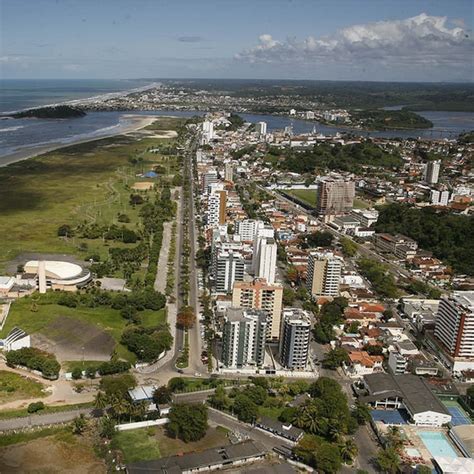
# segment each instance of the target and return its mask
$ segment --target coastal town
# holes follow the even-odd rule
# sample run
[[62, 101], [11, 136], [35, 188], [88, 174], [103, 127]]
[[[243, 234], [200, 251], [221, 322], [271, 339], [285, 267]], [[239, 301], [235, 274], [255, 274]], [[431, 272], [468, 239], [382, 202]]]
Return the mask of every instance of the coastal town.
[[474, 21], [472, 0], [377, 0], [171, 0], [0, 0], [0, 474], [306, 474], [474, 474]]
[[[3, 432], [71, 422], [79, 433], [96, 423], [103, 448], [111, 438], [115, 447], [105, 458], [127, 472], [156, 471], [169, 464], [180, 472], [223, 468], [223, 450], [228, 467], [248, 463], [297, 472], [315, 467], [322, 472], [390, 472], [391, 466], [468, 473], [472, 466], [474, 351], [471, 332], [474, 315], [474, 286], [472, 252], [472, 159], [474, 146], [470, 135], [451, 140], [424, 140], [356, 137], [348, 134], [294, 133], [291, 127], [270, 130], [266, 122], [247, 123], [235, 112], [211, 112], [191, 119], [156, 119], [152, 125], [127, 135], [130, 145], [144, 150], [128, 161], [112, 196], [119, 211], [112, 224], [101, 224], [106, 207], [91, 204], [84, 212], [92, 219], [88, 225], [65, 221], [53, 239], [81, 250], [86, 259], [28, 252], [11, 273], [0, 277], [3, 372], [49, 386], [53, 411], [41, 400], [10, 402], [7, 406], [37, 415], [31, 418], [0, 415], [0, 428]], [[127, 458], [127, 449], [153, 429], [171, 425], [177, 438], [195, 442], [218, 428], [228, 433], [225, 447], [210, 443], [206, 451], [153, 459], [153, 437], [146, 441], [150, 455]], [[90, 318], [110, 312], [126, 323], [117, 345], [107, 332], [93, 326]], [[39, 330], [27, 320], [44, 317], [41, 308], [59, 315]], [[84, 320], [80, 311], [94, 311]], [[184, 435], [188, 423], [196, 426]]]

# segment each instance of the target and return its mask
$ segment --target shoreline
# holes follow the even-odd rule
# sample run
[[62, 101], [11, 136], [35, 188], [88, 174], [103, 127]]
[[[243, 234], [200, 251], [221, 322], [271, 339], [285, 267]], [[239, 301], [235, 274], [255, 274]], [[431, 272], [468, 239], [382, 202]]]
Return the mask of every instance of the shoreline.
[[[136, 115], [130, 114], [123, 117], [130, 119], [132, 123], [125, 125], [121, 130], [111, 133], [96, 137], [92, 137], [76, 140], [69, 143], [53, 142], [48, 144], [26, 147], [18, 151], [4, 157], [0, 157], [1, 162], [0, 167], [1, 168], [23, 161], [40, 156], [49, 152], [76, 145], [121, 135], [126, 135], [143, 129], [150, 125], [160, 118], [162, 116], [140, 115]], [[4, 158], [6, 161], [2, 162]]]

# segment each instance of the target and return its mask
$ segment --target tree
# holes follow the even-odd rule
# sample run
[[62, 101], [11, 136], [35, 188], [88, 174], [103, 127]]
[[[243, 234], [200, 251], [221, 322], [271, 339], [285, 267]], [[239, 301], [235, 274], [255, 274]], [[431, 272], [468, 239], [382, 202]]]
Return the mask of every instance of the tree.
[[76, 366], [73, 370], [72, 369], [71, 375], [74, 380], [77, 380], [82, 378], [82, 372], [81, 368]]
[[209, 399], [209, 403], [215, 408], [219, 410], [227, 410], [230, 404], [230, 400], [223, 386], [219, 385], [215, 390], [214, 394], [211, 395]]
[[352, 464], [353, 459], [354, 460], [358, 453], [358, 449], [356, 444], [355, 443], [352, 439], [348, 439], [339, 446], [341, 457], [344, 463], [348, 464]]
[[177, 315], [177, 325], [181, 328], [186, 330], [191, 328], [195, 325], [196, 317], [193, 308], [189, 306], [185, 306], [180, 309]]
[[108, 398], [103, 391], [99, 390], [95, 396], [94, 401], [94, 407], [98, 410], [104, 410], [108, 405]]
[[43, 402], [39, 401], [40, 402], [33, 402], [28, 405], [27, 410], [28, 413], [35, 413], [45, 408], [45, 406]]
[[305, 239], [307, 246], [311, 248], [320, 247], [327, 247], [331, 246], [333, 240], [333, 236], [330, 232], [324, 231], [322, 232], [318, 231], [307, 235]]
[[162, 404], [166, 404], [170, 402], [172, 397], [172, 392], [170, 388], [164, 385], [159, 387], [153, 392], [153, 402], [157, 405]]
[[60, 237], [70, 237], [74, 236], [74, 231], [70, 225], [64, 224], [60, 226], [57, 231], [57, 235]]
[[104, 438], [111, 439], [112, 439], [115, 434], [116, 430], [115, 429], [115, 422], [112, 418], [106, 417], [105, 417], [100, 420], [99, 431], [100, 436]]
[[265, 401], [267, 398], [267, 390], [263, 387], [259, 385], [254, 385], [256, 386], [252, 386], [248, 387], [245, 391], [245, 394], [251, 401], [257, 405], [263, 405]]
[[400, 465], [400, 458], [394, 448], [389, 447], [384, 449], [379, 450], [376, 460], [379, 468], [384, 472], [390, 474], [395, 474], [399, 471]]
[[136, 388], [136, 380], [134, 376], [130, 374], [123, 374], [121, 375], [110, 375], [102, 377], [100, 381], [99, 387], [105, 394], [110, 401], [113, 396], [125, 397], [130, 389]]
[[168, 381], [168, 387], [173, 393], [175, 392], [184, 390], [185, 386], [185, 382], [182, 378], [176, 377], [172, 378]]
[[343, 362], [349, 362], [349, 357], [347, 352], [345, 349], [336, 347], [336, 348], [330, 350], [326, 355], [322, 362], [322, 367], [328, 369], [335, 370], [343, 364]]
[[286, 306], [291, 306], [294, 304], [295, 298], [295, 292], [290, 288], [284, 288], [283, 291], [283, 305]]
[[81, 413], [79, 416], [74, 418], [72, 424], [72, 430], [74, 434], [81, 435], [85, 430], [87, 426], [87, 421], [84, 414]]
[[364, 425], [371, 419], [369, 407], [365, 404], [358, 402], [357, 401], [355, 407], [352, 412], [352, 416], [356, 419], [358, 424], [360, 425]]
[[341, 466], [341, 457], [338, 449], [334, 449], [334, 446], [318, 436], [310, 435], [305, 435], [299, 442], [294, 449], [295, 455], [307, 464], [315, 468], [318, 472], [326, 474], [332, 474], [338, 472]]
[[253, 423], [256, 421], [258, 414], [258, 408], [256, 404], [248, 397], [244, 394], [238, 394], [235, 398], [233, 408], [234, 413], [237, 415], [238, 419], [247, 423]]
[[340, 240], [340, 244], [342, 249], [343, 254], [348, 257], [352, 257], [356, 255], [358, 247], [358, 246], [355, 242], [350, 239], [346, 237], [342, 237]]
[[181, 439], [182, 441], [187, 442], [196, 441], [204, 437], [208, 428], [207, 419], [207, 407], [203, 404], [174, 404], [171, 409], [168, 416], [169, 421], [165, 428], [172, 437]]

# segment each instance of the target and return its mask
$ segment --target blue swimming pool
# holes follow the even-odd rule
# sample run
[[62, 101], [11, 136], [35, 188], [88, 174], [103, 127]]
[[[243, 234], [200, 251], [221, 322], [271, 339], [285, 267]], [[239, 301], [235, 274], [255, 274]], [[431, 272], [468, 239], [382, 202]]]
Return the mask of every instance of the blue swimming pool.
[[440, 432], [430, 431], [418, 431], [419, 436], [433, 457], [439, 456], [454, 458], [459, 456], [444, 433]]

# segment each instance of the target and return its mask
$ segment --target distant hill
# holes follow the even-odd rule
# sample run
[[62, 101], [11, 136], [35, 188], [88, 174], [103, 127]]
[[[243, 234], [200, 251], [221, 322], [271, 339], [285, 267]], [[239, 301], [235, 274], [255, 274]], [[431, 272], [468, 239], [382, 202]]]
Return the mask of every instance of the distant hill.
[[79, 108], [66, 105], [59, 105], [57, 106], [51, 106], [31, 109], [19, 112], [12, 114], [12, 117], [17, 118], [49, 118], [53, 119], [62, 118], [72, 118], [85, 116], [86, 112]]

